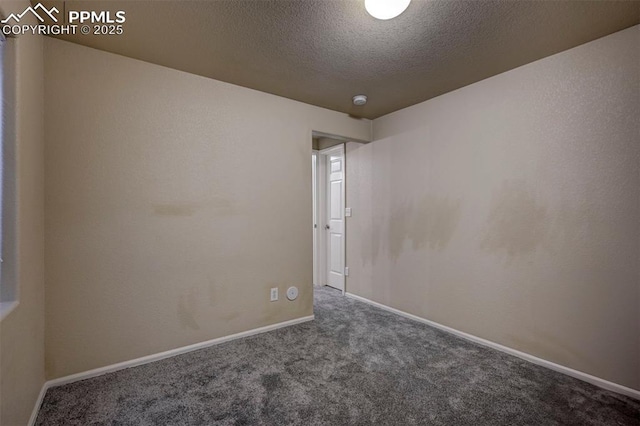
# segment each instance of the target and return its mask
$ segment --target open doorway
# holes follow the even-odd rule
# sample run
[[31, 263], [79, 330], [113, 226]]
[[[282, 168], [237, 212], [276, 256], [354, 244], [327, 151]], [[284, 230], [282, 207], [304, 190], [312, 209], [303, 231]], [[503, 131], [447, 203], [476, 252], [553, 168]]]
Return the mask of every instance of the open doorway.
[[314, 141], [314, 149], [312, 153], [313, 235], [313, 286], [328, 286], [339, 290], [344, 294], [346, 290], [345, 248], [346, 234], [345, 211], [345, 145], [343, 141], [323, 138]]

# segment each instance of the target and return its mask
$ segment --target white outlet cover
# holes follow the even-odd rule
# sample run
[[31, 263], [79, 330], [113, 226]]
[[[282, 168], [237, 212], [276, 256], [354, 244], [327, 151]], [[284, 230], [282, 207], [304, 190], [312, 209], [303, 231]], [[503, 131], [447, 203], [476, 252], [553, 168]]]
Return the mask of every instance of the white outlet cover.
[[297, 287], [293, 286], [287, 289], [287, 298], [292, 301], [296, 299], [298, 295], [298, 291]]

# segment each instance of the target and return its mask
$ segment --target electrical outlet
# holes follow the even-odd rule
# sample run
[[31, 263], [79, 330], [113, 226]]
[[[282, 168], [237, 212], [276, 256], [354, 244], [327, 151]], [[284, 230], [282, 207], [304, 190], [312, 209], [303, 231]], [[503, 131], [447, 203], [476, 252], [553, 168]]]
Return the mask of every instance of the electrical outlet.
[[270, 293], [270, 301], [277, 301], [278, 299], [278, 288], [271, 288]]

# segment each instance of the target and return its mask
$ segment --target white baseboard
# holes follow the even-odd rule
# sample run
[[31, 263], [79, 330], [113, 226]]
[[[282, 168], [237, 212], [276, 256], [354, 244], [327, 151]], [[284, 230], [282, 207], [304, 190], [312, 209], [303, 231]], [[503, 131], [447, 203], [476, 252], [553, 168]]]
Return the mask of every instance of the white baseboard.
[[640, 400], [640, 391], [614, 383], [568, 367], [557, 364], [517, 350], [443, 325], [426, 319], [388, 306], [354, 294], [346, 292], [346, 296], [407, 318], [414, 320], [474, 342], [509, 354], [533, 363], [581, 380], [602, 388], [608, 390]]
[[33, 410], [28, 423], [29, 426], [33, 426], [34, 425], [37, 418], [38, 413], [44, 397], [48, 388], [47, 383], [45, 382], [40, 391]]
[[29, 421], [29, 426], [33, 426], [37, 417], [38, 412], [47, 389], [58, 386], [78, 381], [133, 367], [157, 361], [178, 355], [213, 346], [227, 342], [259, 334], [294, 325], [314, 320], [314, 315], [311, 315], [266, 326], [218, 338], [182, 347], [103, 367], [47, 381], [43, 386]]

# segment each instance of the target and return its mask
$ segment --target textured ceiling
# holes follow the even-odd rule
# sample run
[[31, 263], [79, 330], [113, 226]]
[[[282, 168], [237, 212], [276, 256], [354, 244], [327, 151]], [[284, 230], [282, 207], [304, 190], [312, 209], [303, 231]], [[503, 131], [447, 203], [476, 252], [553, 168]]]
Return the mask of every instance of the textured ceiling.
[[[390, 21], [379, 21], [368, 15], [364, 8], [364, 0], [188, 1], [92, 1], [42, 2], [71, 10], [125, 10], [124, 35], [101, 36], [81, 35], [59, 37], [76, 43], [251, 88], [362, 117], [375, 118], [516, 67], [640, 23], [640, 1], [436, 1], [414, 0], [402, 15]], [[363, 108], [351, 105], [351, 96], [362, 93], [367, 94], [370, 101]]]

